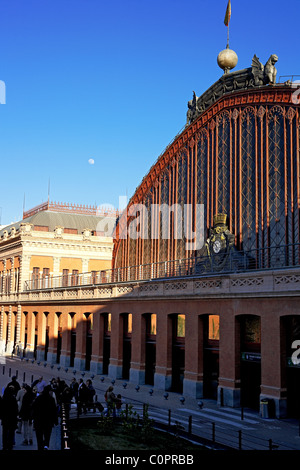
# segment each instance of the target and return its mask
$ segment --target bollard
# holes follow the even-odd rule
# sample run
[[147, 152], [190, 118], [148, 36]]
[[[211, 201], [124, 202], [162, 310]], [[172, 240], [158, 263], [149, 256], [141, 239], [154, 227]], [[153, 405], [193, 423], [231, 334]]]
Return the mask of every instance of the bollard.
[[242, 431], [240, 430], [238, 431], [239, 441], [239, 450], [242, 450]]
[[272, 441], [272, 439], [269, 439], [269, 450], [273, 450]]
[[171, 411], [169, 408], [168, 413], [168, 426], [171, 426]]
[[215, 442], [215, 424], [216, 423], [212, 422], [212, 442]]
[[189, 435], [193, 434], [192, 433], [192, 416], [189, 416], [188, 432]]
[[25, 384], [25, 379], [26, 373], [24, 371], [23, 376], [23, 381]]
[[220, 390], [220, 406], [223, 407], [224, 405], [224, 394], [223, 387], [221, 387]]

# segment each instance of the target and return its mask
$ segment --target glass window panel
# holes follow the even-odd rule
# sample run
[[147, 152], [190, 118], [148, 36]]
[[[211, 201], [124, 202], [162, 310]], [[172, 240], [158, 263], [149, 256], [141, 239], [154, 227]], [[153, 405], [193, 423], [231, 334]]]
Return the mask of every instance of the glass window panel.
[[209, 319], [208, 338], [210, 340], [219, 340], [219, 315], [209, 315]]
[[128, 333], [132, 333], [132, 314], [128, 314], [128, 320], [127, 331]]
[[150, 327], [150, 334], [152, 335], [156, 335], [156, 314], [151, 314]]
[[111, 314], [109, 313], [107, 317], [107, 331], [110, 332], [111, 332]]
[[185, 315], [178, 315], [177, 318], [177, 337], [185, 337]]

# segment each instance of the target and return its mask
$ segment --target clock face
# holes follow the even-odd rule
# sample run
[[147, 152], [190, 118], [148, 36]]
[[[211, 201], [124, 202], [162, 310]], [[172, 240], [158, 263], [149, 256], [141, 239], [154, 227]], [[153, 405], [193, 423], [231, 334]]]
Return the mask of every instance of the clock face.
[[221, 244], [220, 240], [216, 240], [213, 244], [213, 249], [215, 253], [219, 253], [219, 252], [221, 249]]

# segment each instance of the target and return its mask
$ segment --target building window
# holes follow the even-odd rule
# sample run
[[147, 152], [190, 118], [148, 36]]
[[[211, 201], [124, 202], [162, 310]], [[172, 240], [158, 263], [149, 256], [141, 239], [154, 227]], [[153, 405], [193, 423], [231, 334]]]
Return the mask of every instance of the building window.
[[157, 314], [151, 314], [150, 321], [150, 335], [156, 335], [157, 333], [156, 315]]
[[44, 226], [36, 225], [34, 227], [34, 231], [42, 231], [47, 232], [49, 231], [49, 227], [48, 226]]
[[16, 292], [18, 291], [19, 279], [19, 268], [16, 268], [14, 272], [14, 291]]
[[92, 271], [91, 274], [91, 282], [92, 284], [96, 284], [97, 282], [97, 271]]
[[219, 315], [209, 315], [208, 334], [208, 340], [219, 340]]
[[69, 228], [64, 228], [64, 234], [78, 234], [78, 230], [77, 229]]
[[6, 286], [5, 290], [8, 294], [10, 293], [11, 283], [11, 270], [8, 270], [6, 273]]
[[186, 337], [185, 336], [185, 315], [179, 314], [177, 317], [177, 337], [182, 338]]
[[66, 287], [68, 286], [68, 282], [69, 270], [67, 269], [63, 269], [62, 282], [62, 287]]
[[49, 270], [50, 272], [49, 268], [43, 268], [42, 278], [43, 288], [47, 288], [50, 287], [49, 283], [50, 275]]
[[33, 268], [32, 277], [32, 288], [34, 289], [38, 289], [39, 285], [39, 267], [35, 267]]
[[77, 286], [79, 282], [79, 271], [77, 270], [72, 270], [71, 285], [73, 286]]
[[112, 314], [108, 313], [105, 319], [105, 331], [106, 333], [110, 333], [111, 331], [111, 315]]
[[128, 314], [127, 325], [127, 333], [130, 334], [132, 333], [132, 314]]

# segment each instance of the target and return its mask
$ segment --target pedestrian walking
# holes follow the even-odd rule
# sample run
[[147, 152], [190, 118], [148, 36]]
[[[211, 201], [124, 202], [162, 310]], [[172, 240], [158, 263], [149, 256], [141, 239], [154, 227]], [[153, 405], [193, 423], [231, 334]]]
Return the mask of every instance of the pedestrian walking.
[[[27, 385], [23, 383], [22, 386], [17, 393], [16, 398], [18, 406], [18, 412], [20, 413], [21, 408], [22, 404], [23, 397], [26, 392], [25, 385]], [[20, 415], [18, 415], [18, 427], [16, 433], [21, 434], [22, 430], [22, 421], [20, 417]]]
[[66, 414], [66, 418], [69, 419], [69, 415], [71, 406], [72, 396], [72, 392], [69, 386], [64, 382], [64, 387], [60, 395], [60, 410], [59, 410], [61, 413], [61, 406], [64, 405]]
[[116, 397], [113, 391], [114, 390], [113, 386], [108, 386], [110, 387], [106, 390], [105, 395], [104, 395], [107, 406], [107, 410], [106, 412], [108, 417], [112, 411], [114, 417], [115, 413], [115, 407]]
[[1, 412], [3, 450], [12, 450], [15, 440], [15, 432], [17, 428], [18, 420], [18, 406], [15, 394], [15, 390], [13, 386], [6, 386], [3, 396], [1, 400], [1, 407], [0, 414]]
[[75, 403], [77, 403], [78, 397], [78, 387], [79, 385], [74, 376], [71, 382], [70, 387], [70, 388], [72, 392], [72, 399], [74, 399]]
[[44, 380], [42, 376], [40, 376], [36, 384], [35, 385], [37, 392], [37, 394], [41, 394], [45, 387], [47, 385], [45, 380]]
[[32, 422], [33, 412], [33, 404], [35, 397], [35, 395], [29, 385], [25, 384], [24, 386], [25, 392], [24, 396], [23, 396], [21, 408], [19, 414], [22, 423], [24, 440], [23, 441], [23, 445], [29, 445], [33, 444], [33, 426]]
[[88, 392], [87, 387], [83, 380], [84, 379], [79, 379], [78, 384], [79, 382], [78, 391], [78, 397], [77, 406], [78, 414], [81, 414], [82, 411], [82, 409], [85, 414], [87, 410], [87, 408]]
[[54, 398], [50, 394], [51, 385], [46, 385], [43, 390], [42, 393], [37, 396], [33, 403], [33, 416], [34, 426], [37, 438], [38, 450], [45, 450], [49, 449], [49, 444], [53, 426], [58, 424], [58, 416], [57, 409]]

